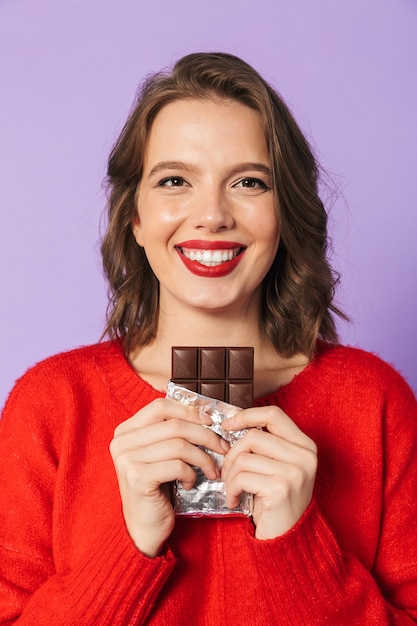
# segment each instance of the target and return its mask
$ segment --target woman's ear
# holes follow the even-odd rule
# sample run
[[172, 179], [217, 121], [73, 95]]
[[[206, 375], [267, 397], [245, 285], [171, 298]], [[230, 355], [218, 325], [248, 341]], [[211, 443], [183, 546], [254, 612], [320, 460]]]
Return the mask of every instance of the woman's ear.
[[136, 212], [134, 219], [133, 217], [132, 226], [132, 232], [136, 241], [136, 242], [139, 246], [143, 247], [142, 233], [142, 229], [139, 216]]

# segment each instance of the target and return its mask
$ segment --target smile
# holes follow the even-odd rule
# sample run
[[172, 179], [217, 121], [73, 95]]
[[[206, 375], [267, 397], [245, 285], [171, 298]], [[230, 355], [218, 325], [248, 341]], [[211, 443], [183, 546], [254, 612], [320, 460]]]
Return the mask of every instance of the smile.
[[223, 263], [230, 261], [240, 253], [241, 247], [234, 250], [208, 250], [190, 249], [180, 248], [182, 254], [187, 258], [193, 261], [196, 261], [205, 266], [210, 267], [221, 265]]
[[176, 246], [177, 253], [187, 269], [192, 273], [198, 276], [212, 278], [216, 278], [228, 275], [238, 266], [244, 255], [246, 248], [237, 242], [205, 241], [187, 241]]

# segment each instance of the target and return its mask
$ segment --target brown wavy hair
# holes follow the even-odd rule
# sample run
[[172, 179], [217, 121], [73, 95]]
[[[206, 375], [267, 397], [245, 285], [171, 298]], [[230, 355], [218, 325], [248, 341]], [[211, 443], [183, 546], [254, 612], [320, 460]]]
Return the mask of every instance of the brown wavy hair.
[[274, 261], [263, 282], [263, 298], [262, 315], [266, 332], [279, 353], [286, 358], [300, 352], [312, 357], [318, 336], [327, 342], [337, 342], [337, 335], [333, 313], [347, 319], [333, 302], [338, 276], [333, 273], [328, 261], [327, 214], [318, 193], [319, 167], [307, 141], [281, 97], [252, 67], [238, 57], [224, 53], [194, 53], [181, 58], [170, 71], [163, 71], [147, 78], [138, 92], [134, 105], [123, 129], [110, 154], [106, 181], [108, 202], [107, 229], [101, 247], [105, 274], [110, 288], [105, 335], [122, 340], [126, 352], [148, 343], [156, 336], [159, 304], [159, 284], [148, 262], [143, 249], [137, 245], [132, 233], [132, 224], [136, 211], [135, 196], [141, 181], [145, 147], [151, 126], [158, 112], [168, 103], [184, 99], [210, 99], [214, 97], [239, 102], [258, 112], [262, 120], [271, 164], [273, 189], [276, 197], [281, 233], [280, 244]]

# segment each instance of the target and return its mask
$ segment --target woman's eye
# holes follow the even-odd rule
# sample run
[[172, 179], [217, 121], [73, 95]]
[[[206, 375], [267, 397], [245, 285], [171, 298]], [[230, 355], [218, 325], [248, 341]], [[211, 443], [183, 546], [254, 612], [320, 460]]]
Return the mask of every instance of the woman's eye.
[[265, 182], [259, 179], [250, 177], [247, 177], [242, 179], [234, 186], [250, 189], [263, 190], [265, 191], [270, 188], [267, 186]]
[[186, 182], [182, 177], [178, 176], [171, 176], [164, 178], [160, 181], [159, 180], [158, 186], [165, 187], [179, 187], [183, 186], [187, 183]]

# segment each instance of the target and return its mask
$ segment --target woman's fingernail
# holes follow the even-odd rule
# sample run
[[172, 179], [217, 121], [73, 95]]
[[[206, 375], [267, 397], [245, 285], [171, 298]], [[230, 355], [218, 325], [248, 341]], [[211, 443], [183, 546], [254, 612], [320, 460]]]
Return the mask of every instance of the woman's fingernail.
[[229, 451], [230, 447], [230, 445], [225, 439], [221, 438], [220, 439], [220, 444], [224, 451], [227, 452]]
[[198, 415], [201, 422], [207, 425], [208, 425], [212, 424], [212, 420], [210, 416], [206, 413], [205, 412], [198, 409]]

